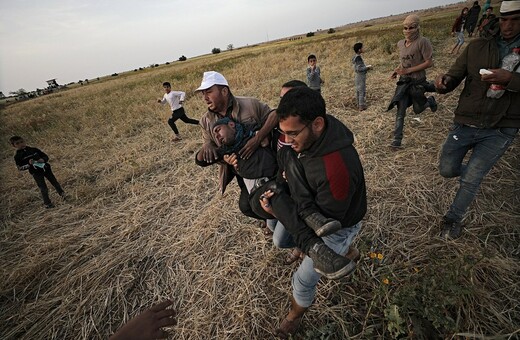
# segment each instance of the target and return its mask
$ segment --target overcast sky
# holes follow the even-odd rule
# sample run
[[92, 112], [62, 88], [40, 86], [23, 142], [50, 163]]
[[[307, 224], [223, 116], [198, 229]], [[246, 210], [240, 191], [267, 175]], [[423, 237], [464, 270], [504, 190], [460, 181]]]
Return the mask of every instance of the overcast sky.
[[151, 64], [177, 60], [182, 55], [189, 57], [210, 53], [213, 46], [226, 50], [228, 43], [238, 47], [322, 29], [326, 29], [358, 21], [457, 2], [453, 0], [331, 0], [312, 1], [308, 0], [147, 0], [2, 0], [0, 12], [0, 89], [4, 94], [23, 88], [28, 91], [46, 87], [46, 80], [56, 78], [59, 84], [63, 84], [143, 67]]

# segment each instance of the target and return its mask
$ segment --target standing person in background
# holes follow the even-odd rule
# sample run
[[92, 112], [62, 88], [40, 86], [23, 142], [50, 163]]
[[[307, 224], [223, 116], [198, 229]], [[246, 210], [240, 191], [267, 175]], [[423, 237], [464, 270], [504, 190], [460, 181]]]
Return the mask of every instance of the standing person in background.
[[413, 110], [417, 115], [429, 107], [433, 113], [437, 110], [437, 104], [433, 96], [426, 98], [424, 92], [435, 92], [434, 84], [426, 81], [426, 69], [433, 66], [433, 49], [429, 39], [421, 36], [420, 31], [420, 18], [416, 15], [408, 15], [403, 22], [403, 31], [405, 39], [398, 41], [397, 46], [399, 51], [400, 63], [390, 78], [394, 79], [399, 75], [395, 93], [388, 108], [388, 112], [397, 104], [397, 108], [394, 137], [390, 147], [400, 148], [403, 138], [404, 120], [407, 108], [413, 105]]
[[472, 7], [469, 9], [466, 22], [466, 29], [468, 33], [469, 37], [472, 37], [476, 27], [477, 27], [477, 24], [481, 9], [480, 5], [479, 5], [478, 1], [475, 1]]
[[182, 139], [180, 135], [177, 127], [175, 121], [179, 119], [188, 124], [198, 125], [199, 123], [197, 120], [188, 118], [183, 107], [183, 103], [185, 98], [185, 92], [179, 91], [172, 91], [170, 82], [164, 82], [163, 86], [165, 93], [162, 99], [158, 99], [158, 103], [164, 104], [167, 103], [170, 105], [172, 112], [172, 116], [168, 119], [168, 123], [175, 135], [172, 137], [172, 141], [178, 141]]
[[321, 72], [320, 68], [317, 64], [317, 59], [315, 55], [312, 54], [308, 56], [308, 64], [307, 71], [306, 71], [308, 87], [319, 92], [321, 92], [321, 86], [324, 82], [321, 77]]
[[478, 27], [479, 37], [483, 37], [485, 32], [485, 27], [491, 20], [496, 18], [496, 16], [493, 12], [493, 7], [489, 6], [485, 11], [485, 12], [481, 18], [478, 23]]
[[355, 78], [356, 98], [358, 103], [358, 107], [359, 111], [363, 111], [367, 109], [366, 100], [366, 72], [372, 68], [371, 64], [366, 66], [361, 55], [364, 52], [363, 45], [360, 41], [353, 46], [355, 54], [351, 61], [354, 66]]
[[[466, 211], [475, 198], [482, 180], [506, 151], [513, 141], [520, 127], [520, 42], [520, 0], [502, 1], [500, 11], [499, 30], [495, 27], [488, 27], [491, 33], [485, 33], [489, 38], [472, 40], [445, 75], [440, 75], [436, 78], [435, 85], [438, 93], [447, 93], [453, 90], [465, 79], [465, 83], [455, 110], [454, 124], [442, 148], [439, 163], [440, 175], [447, 178], [460, 177], [459, 187], [449, 210], [443, 217], [441, 228], [441, 237], [448, 239], [457, 239], [461, 234], [464, 227], [462, 223]], [[471, 155], [465, 164], [464, 161], [466, 154], [472, 149]]]
[[491, 6], [491, 0], [486, 0], [484, 5], [482, 9], [483, 12], [487, 12], [488, 8], [492, 7]]
[[460, 50], [460, 49], [464, 42], [464, 30], [467, 18], [468, 12], [468, 8], [464, 7], [461, 12], [461, 13], [456, 19], [452, 27], [452, 36], [456, 36], [456, 42], [454, 46], [451, 51], [451, 54], [455, 53], [457, 54]]

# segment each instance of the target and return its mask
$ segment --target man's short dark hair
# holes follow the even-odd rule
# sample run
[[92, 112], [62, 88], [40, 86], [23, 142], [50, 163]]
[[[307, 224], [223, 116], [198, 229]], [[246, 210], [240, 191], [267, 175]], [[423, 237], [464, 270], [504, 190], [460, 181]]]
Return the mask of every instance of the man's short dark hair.
[[171, 84], [169, 82], [165, 82], [161, 85], [163, 85], [163, 87], [171, 87]]
[[493, 10], [493, 7], [491, 6], [486, 9]]
[[307, 87], [295, 87], [288, 91], [282, 98], [276, 111], [279, 119], [282, 120], [292, 116], [300, 117], [301, 122], [308, 123], [314, 121], [315, 118], [320, 117], [326, 118], [326, 108], [324, 100], [320, 93]]
[[314, 54], [310, 54], [308, 57], [308, 61], [310, 61], [312, 59], [317, 59], [315, 55]]
[[302, 87], [307, 87], [307, 85], [305, 82], [298, 80], [290, 80], [282, 85], [282, 88], [291, 88]]
[[355, 52], [356, 53], [357, 53], [362, 49], [363, 45], [361, 42], [357, 42], [359, 43], [355, 43], [353, 47], [353, 48]]
[[20, 140], [22, 140], [24, 139], [20, 136], [12, 136], [9, 140], [10, 144], [13, 145], [14, 145], [14, 143]]

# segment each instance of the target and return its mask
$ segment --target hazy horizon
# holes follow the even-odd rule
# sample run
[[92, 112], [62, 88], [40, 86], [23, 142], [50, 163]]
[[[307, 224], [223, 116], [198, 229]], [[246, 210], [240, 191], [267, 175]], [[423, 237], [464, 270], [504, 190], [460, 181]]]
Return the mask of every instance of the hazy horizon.
[[75, 0], [51, 0], [44, 3], [31, 0], [4, 3], [0, 16], [0, 42], [4, 48], [0, 51], [0, 90], [6, 95], [21, 88], [30, 91], [47, 87], [46, 80], [56, 78], [60, 85], [132, 70], [141, 67], [175, 61], [183, 54], [188, 58], [210, 53], [215, 46], [224, 52], [229, 44], [240, 47], [305, 33], [337, 27], [360, 21], [449, 4], [458, 2], [451, 0], [426, 0], [419, 2], [411, 0], [399, 0], [391, 2], [384, 0], [353, 1], [327, 0], [320, 2], [291, 0], [283, 2], [271, 0], [241, 2], [236, 0], [187, 2], [175, 0], [142, 2], [137, 0], [107, 2], [98, 0], [83, 2]]

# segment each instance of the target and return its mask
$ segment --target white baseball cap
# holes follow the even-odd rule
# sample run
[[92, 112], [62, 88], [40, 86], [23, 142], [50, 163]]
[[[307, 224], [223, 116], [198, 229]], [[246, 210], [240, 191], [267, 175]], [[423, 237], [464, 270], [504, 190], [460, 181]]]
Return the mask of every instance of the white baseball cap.
[[500, 14], [503, 16], [518, 14], [520, 11], [520, 1], [518, 0], [505, 0], [504, 2], [503, 0], [500, 9]]
[[214, 71], [206, 71], [208, 72], [204, 72], [202, 81], [200, 86], [194, 91], [200, 91], [205, 90], [215, 85], [222, 85], [229, 86], [227, 81], [222, 74], [219, 73]]

